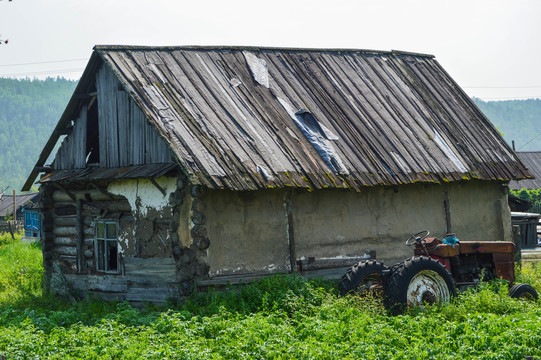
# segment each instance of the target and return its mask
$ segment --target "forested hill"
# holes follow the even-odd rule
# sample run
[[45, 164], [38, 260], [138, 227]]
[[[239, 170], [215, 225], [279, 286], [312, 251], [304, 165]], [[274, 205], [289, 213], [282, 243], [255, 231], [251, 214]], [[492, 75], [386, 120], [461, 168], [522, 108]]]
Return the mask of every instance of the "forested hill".
[[61, 78], [42, 80], [23, 80], [0, 78], [0, 192], [9, 186], [9, 194], [14, 189], [19, 192], [61, 115], [78, 82]]
[[537, 99], [521, 100], [494, 101], [486, 102], [473, 97], [475, 103], [504, 136], [504, 138], [510, 145], [513, 139], [515, 142], [515, 149], [518, 151], [541, 151], [541, 100]]
[[[36, 161], [45, 143], [50, 135], [62, 113], [75, 87], [77, 82], [60, 78], [43, 80], [26, 80], [4, 79], [0, 78], [0, 191], [4, 190], [6, 186], [19, 191]], [[515, 140], [516, 150], [541, 150], [541, 100], [522, 100], [487, 102], [477, 99], [473, 99], [477, 105], [500, 131], [508, 142]]]

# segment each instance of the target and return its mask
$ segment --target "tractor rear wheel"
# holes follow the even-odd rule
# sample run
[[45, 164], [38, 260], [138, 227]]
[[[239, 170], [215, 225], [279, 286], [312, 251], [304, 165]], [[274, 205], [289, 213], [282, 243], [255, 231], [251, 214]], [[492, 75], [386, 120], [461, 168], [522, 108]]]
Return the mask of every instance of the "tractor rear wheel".
[[347, 272], [342, 276], [339, 287], [340, 295], [344, 296], [351, 293], [364, 294], [380, 290], [383, 293], [383, 271], [389, 269], [384, 264], [375, 260], [366, 260], [358, 263], [349, 268]]
[[538, 299], [538, 294], [537, 292], [531, 285], [527, 284], [517, 284], [513, 286], [512, 286], [510, 290], [509, 291], [509, 296], [512, 298], [520, 299], [525, 300], [532, 300], [534, 301]]
[[443, 265], [436, 260], [423, 256], [415, 256], [393, 267], [386, 283], [385, 292], [387, 304], [393, 313], [398, 313], [408, 307], [417, 307], [426, 304], [440, 304], [450, 301], [451, 297], [456, 296], [456, 289], [451, 275]]

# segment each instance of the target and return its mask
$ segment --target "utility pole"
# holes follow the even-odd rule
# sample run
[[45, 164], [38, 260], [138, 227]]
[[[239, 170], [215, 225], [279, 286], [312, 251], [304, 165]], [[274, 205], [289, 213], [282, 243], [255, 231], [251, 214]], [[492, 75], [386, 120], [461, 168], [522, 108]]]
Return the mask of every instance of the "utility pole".
[[10, 223], [8, 221], [11, 236], [14, 241], [15, 239], [14, 232], [16, 231], [16, 227], [15, 223], [16, 217], [16, 190], [13, 190], [13, 206], [12, 219]]
[[12, 219], [15, 225], [16, 215], [16, 191], [14, 188], [13, 193], [13, 214], [12, 212], [13, 219]]

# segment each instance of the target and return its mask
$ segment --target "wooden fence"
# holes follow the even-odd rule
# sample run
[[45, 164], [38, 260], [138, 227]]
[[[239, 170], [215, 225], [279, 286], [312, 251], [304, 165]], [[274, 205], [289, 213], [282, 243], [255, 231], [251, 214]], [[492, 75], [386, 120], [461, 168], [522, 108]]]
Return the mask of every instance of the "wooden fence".
[[0, 221], [0, 234], [5, 233], [15, 233], [21, 231], [23, 231], [24, 227], [24, 222], [21, 220], [18, 220], [14, 221]]

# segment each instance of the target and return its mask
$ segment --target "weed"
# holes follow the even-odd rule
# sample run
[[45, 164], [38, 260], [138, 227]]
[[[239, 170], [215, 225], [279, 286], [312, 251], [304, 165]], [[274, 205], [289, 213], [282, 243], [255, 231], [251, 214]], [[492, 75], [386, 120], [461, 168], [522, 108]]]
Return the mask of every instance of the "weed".
[[43, 271], [41, 250], [36, 246], [12, 241], [5, 243], [0, 248], [0, 305], [20, 301], [41, 295], [41, 283]]
[[[35, 247], [11, 242], [0, 249], [2, 279], [0, 313], [0, 353], [11, 359], [37, 358], [60, 359], [92, 358], [109, 359], [156, 359], [171, 358], [194, 359], [408, 359], [522, 359], [528, 356], [541, 358], [541, 304], [537, 302], [523, 302], [507, 297], [508, 285], [502, 281], [488, 283], [462, 293], [449, 304], [411, 310], [400, 316], [388, 316], [380, 297], [339, 297], [335, 283], [324, 280], [308, 280], [297, 275], [272, 276], [250, 285], [230, 287], [227, 291], [210, 291], [204, 294], [193, 294], [181, 305], [171, 303], [164, 307], [151, 306], [136, 308], [125, 302], [104, 302], [93, 297], [71, 305], [36, 289], [43, 275], [37, 270], [41, 264], [41, 253]], [[517, 275], [520, 282], [530, 283], [539, 290], [541, 268], [524, 266]]]

